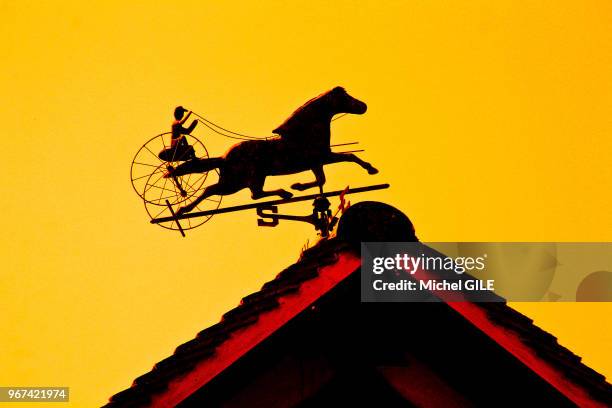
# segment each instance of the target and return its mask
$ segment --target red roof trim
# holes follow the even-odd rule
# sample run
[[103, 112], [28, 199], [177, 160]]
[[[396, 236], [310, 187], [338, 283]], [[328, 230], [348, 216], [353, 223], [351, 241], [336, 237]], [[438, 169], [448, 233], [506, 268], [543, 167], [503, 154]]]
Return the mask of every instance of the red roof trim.
[[[525, 344], [517, 333], [507, 328], [501, 327], [495, 323], [482, 307], [475, 303], [462, 301], [463, 295], [458, 292], [441, 292], [433, 292], [437, 297], [444, 301], [454, 310], [460, 314], [476, 327], [519, 360], [573, 402], [582, 407], [606, 407], [606, 405], [593, 399], [584, 389], [567, 379], [564, 373], [536, 354], [534, 350]], [[431, 273], [421, 269], [411, 276], [417, 280], [427, 280], [438, 278]]]
[[164, 392], [153, 396], [151, 405], [158, 407], [173, 407], [191, 395], [284, 325], [300, 313], [309, 307], [330, 290], [360, 267], [360, 260], [353, 252], [346, 251], [338, 254], [338, 259], [335, 263], [319, 268], [317, 279], [303, 282], [297, 292], [279, 297], [279, 307], [259, 314], [257, 323], [247, 326], [232, 333], [230, 337], [216, 348], [214, 358], [204, 360], [199, 363], [188, 373], [171, 381]]

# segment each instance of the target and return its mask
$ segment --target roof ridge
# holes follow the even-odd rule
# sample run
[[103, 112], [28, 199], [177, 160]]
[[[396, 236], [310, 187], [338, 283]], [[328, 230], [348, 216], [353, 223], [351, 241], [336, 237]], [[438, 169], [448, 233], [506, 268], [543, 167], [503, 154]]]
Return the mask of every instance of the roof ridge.
[[[112, 396], [106, 407], [142, 406], [150, 403], [154, 395], [168, 389], [170, 382], [182, 375], [186, 375], [198, 365], [217, 355], [219, 348], [227, 354], [227, 341], [232, 341], [232, 336], [242, 329], [249, 330], [260, 318], [269, 320], [269, 313], [283, 306], [283, 299], [290, 299], [306, 286], [307, 282], [320, 276], [327, 266], [336, 265], [344, 254], [349, 254], [358, 262], [358, 251], [351, 244], [333, 238], [319, 241], [316, 245], [303, 251], [297, 261], [277, 274], [274, 279], [262, 285], [260, 290], [244, 296], [236, 307], [224, 313], [220, 321], [199, 332], [195, 338], [176, 347], [173, 354], [154, 365], [152, 370], [135, 379], [131, 387]], [[581, 357], [559, 344], [556, 337], [537, 326], [533, 320], [512, 308], [505, 302], [470, 303], [463, 306], [449, 304], [453, 309], [490, 337], [546, 381], [560, 385], [556, 376], [567, 379], [560, 382], [571, 388], [577, 386], [597, 401], [610, 401], [612, 397], [612, 385], [607, 382], [604, 376], [584, 364]], [[523, 347], [551, 371], [541, 373], [520, 355]], [[480, 328], [477, 315], [481, 315], [490, 321]], [[500, 330], [508, 334], [506, 340], [494, 331]], [[552, 380], [547, 379], [551, 372], [555, 373]], [[332, 289], [333, 285], [324, 290], [323, 294]], [[354, 270], [347, 271], [345, 267], [345, 273], [352, 274]]]

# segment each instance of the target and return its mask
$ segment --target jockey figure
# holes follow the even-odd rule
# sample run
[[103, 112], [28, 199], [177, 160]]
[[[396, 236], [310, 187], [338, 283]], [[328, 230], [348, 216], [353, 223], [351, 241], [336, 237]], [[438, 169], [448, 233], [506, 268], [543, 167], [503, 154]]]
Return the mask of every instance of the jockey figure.
[[162, 160], [169, 161], [182, 161], [194, 159], [196, 158], [194, 148], [189, 145], [184, 135], [189, 135], [194, 130], [198, 123], [197, 119], [192, 122], [189, 127], [186, 128], [182, 126], [188, 119], [192, 113], [190, 110], [185, 116], [186, 109], [181, 106], [177, 106], [174, 111], [174, 120], [171, 127], [171, 146], [160, 153], [159, 156]]

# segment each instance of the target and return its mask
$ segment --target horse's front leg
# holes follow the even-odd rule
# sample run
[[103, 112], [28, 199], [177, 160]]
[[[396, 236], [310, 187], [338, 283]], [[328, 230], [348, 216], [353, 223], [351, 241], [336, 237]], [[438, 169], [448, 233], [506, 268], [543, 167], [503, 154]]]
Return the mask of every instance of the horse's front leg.
[[371, 175], [378, 173], [378, 170], [369, 163], [362, 160], [352, 153], [337, 153], [331, 152], [326, 156], [327, 160], [326, 159], [325, 164], [337, 163], [338, 162], [353, 162], [358, 164], [367, 171]]
[[303, 191], [310, 188], [318, 186], [322, 194], [323, 192], [323, 185], [325, 184], [326, 180], [325, 174], [322, 166], [317, 166], [319, 167], [312, 168], [312, 171], [315, 176], [316, 180], [312, 182], [306, 183], [294, 183], [291, 188], [299, 191]]

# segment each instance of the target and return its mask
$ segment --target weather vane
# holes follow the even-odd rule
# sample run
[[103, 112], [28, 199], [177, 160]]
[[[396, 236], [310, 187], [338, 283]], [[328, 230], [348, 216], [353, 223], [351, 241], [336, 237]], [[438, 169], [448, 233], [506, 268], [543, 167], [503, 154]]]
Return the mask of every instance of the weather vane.
[[[310, 100], [300, 107], [281, 125], [273, 131], [274, 135], [265, 137], [250, 136], [226, 129], [197, 114], [180, 106], [175, 109], [172, 131], [158, 135], [146, 142], [136, 153], [131, 165], [131, 181], [136, 192], [143, 200], [152, 223], [173, 230], [178, 230], [185, 237], [185, 231], [204, 224], [214, 215], [252, 209], [256, 210], [259, 226], [275, 227], [281, 219], [310, 223], [322, 237], [327, 237], [338, 221], [338, 213], [343, 212], [350, 204], [345, 201], [345, 195], [388, 188], [388, 183], [328, 192], [322, 191], [326, 181], [323, 165], [344, 162], [355, 162], [372, 175], [378, 173], [377, 169], [353, 154], [364, 150], [334, 152], [331, 147], [352, 145], [358, 142], [331, 145], [331, 124], [335, 115], [362, 114], [368, 109], [366, 104], [351, 96], [341, 87], [336, 87]], [[191, 134], [199, 123], [222, 136], [240, 140], [223, 157], [210, 157], [203, 143]], [[300, 173], [311, 170], [316, 180], [306, 183], [294, 183], [291, 188], [300, 192], [317, 186], [320, 193], [293, 197], [293, 193], [284, 189], [264, 190], [265, 177]], [[253, 200], [274, 196], [280, 199], [226, 207], [220, 207], [222, 196], [233, 194], [245, 188], [250, 189]], [[314, 206], [309, 215], [278, 214], [278, 205], [311, 200]], [[340, 204], [336, 212], [332, 213], [329, 197], [340, 196]], [[183, 126], [192, 114], [197, 117], [187, 128]]]

